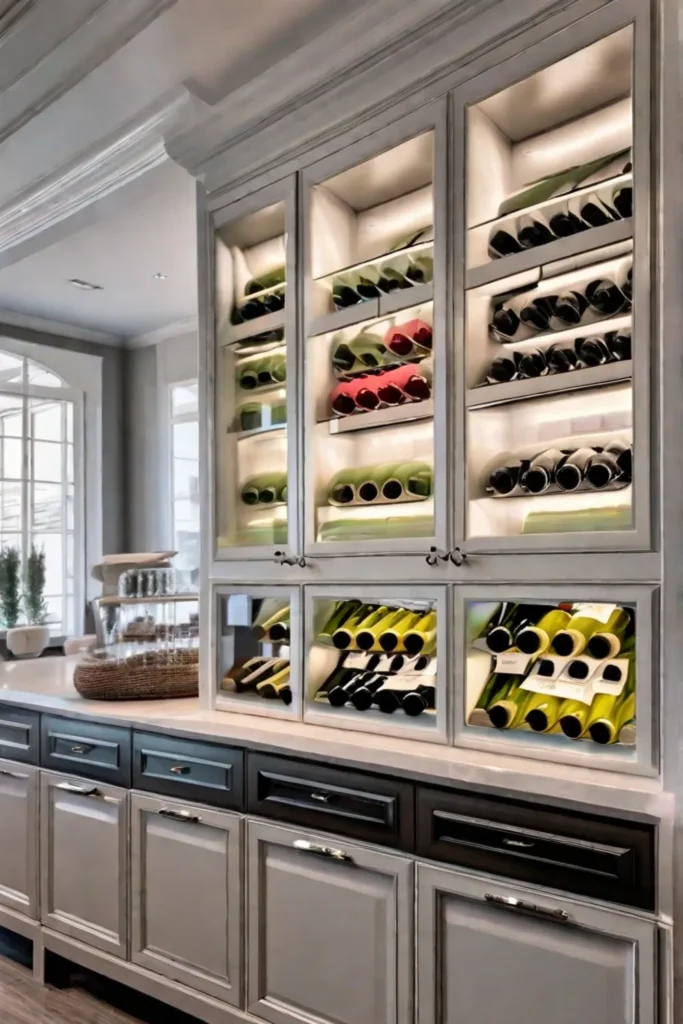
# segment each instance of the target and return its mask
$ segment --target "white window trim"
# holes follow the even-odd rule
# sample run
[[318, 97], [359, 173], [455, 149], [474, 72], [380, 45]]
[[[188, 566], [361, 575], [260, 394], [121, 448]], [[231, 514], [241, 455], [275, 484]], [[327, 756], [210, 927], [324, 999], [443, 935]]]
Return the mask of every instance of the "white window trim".
[[199, 416], [198, 412], [174, 414], [172, 398], [174, 388], [197, 385], [198, 381], [197, 377], [191, 377], [187, 379], [169, 382], [166, 387], [166, 407], [165, 411], [167, 428], [165, 432], [168, 446], [166, 457], [166, 463], [169, 467], [168, 480], [167, 506], [169, 510], [168, 515], [168, 527], [169, 549], [175, 548], [175, 535], [176, 531], [175, 516], [175, 454], [173, 446], [173, 429], [176, 424], [191, 422], [199, 422]]
[[58, 375], [67, 384], [63, 388], [2, 384], [2, 390], [7, 393], [14, 392], [31, 397], [71, 400], [74, 404], [74, 473], [75, 491], [74, 518], [74, 628], [76, 635], [85, 629], [85, 604], [100, 594], [100, 585], [90, 575], [88, 569], [102, 558], [102, 358], [61, 348], [22, 341], [3, 335], [0, 339], [0, 350], [32, 360]]

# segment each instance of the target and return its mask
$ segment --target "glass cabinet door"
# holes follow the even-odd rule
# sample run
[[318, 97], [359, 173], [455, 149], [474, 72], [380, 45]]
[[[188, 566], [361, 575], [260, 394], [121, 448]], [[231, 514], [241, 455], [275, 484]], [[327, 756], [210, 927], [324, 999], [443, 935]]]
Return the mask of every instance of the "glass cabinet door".
[[421, 114], [417, 127], [385, 135], [387, 146], [378, 152], [382, 139], [372, 138], [373, 153], [367, 156], [368, 143], [323, 161], [307, 171], [307, 325], [305, 360], [307, 495], [306, 546], [320, 554], [367, 551], [426, 550], [437, 529], [435, 511], [435, 466], [439, 453], [435, 444], [434, 407], [439, 398], [438, 368], [443, 358], [441, 237], [435, 227], [440, 185], [438, 129], [433, 112], [430, 119]]
[[215, 232], [215, 314], [216, 355], [215, 392], [216, 524], [218, 557], [245, 556], [272, 558], [274, 550], [297, 546], [289, 541], [296, 536], [296, 526], [288, 512], [289, 502], [296, 509], [296, 486], [292, 487], [292, 458], [288, 439], [296, 404], [291, 383], [295, 378], [293, 265], [293, 195], [278, 187], [250, 199], [244, 215], [226, 213], [226, 223], [218, 223]]
[[[465, 507], [461, 529], [470, 550], [567, 550], [648, 546], [649, 541], [648, 296], [646, 261], [634, 272], [634, 237], [647, 253], [648, 126], [634, 117], [635, 25], [628, 25], [491, 94], [465, 104], [463, 129], [466, 135], [465, 269], [464, 273]], [[466, 87], [473, 96], [484, 89], [483, 76]]]

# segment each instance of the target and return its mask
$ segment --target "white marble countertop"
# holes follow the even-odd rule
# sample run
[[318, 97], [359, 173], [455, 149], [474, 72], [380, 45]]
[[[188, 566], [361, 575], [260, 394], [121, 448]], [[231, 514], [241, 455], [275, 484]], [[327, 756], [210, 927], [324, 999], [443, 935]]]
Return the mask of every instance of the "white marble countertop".
[[483, 751], [465, 749], [310, 725], [299, 722], [202, 709], [197, 698], [154, 701], [102, 702], [82, 699], [73, 686], [72, 675], [78, 656], [0, 663], [0, 701], [46, 712], [134, 726], [152, 731], [216, 739], [251, 748], [392, 773], [410, 778], [494, 788], [509, 795], [529, 796], [540, 801], [588, 805], [603, 813], [648, 815], [665, 821], [673, 818], [673, 797], [663, 791], [660, 780]]

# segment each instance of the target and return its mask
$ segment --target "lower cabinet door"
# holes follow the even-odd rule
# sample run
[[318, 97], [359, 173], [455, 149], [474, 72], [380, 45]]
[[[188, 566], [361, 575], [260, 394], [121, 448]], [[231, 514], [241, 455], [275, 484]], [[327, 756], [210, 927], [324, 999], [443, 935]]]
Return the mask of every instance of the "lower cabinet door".
[[600, 909], [455, 871], [417, 865], [417, 1024], [556, 1024], [655, 1024], [656, 937], [654, 924], [614, 911]]
[[128, 794], [125, 789], [42, 771], [41, 776], [40, 849], [41, 871], [41, 920], [44, 925], [124, 959], [127, 955], [128, 821]]
[[327, 836], [295, 830], [258, 821], [248, 821], [248, 1011], [273, 1024], [300, 1022], [320, 1024], [408, 1024], [412, 1021], [413, 865], [409, 859]]
[[242, 819], [237, 815], [179, 801], [134, 793], [131, 797], [132, 891], [132, 961], [232, 1005], [240, 1005], [242, 965], [242, 868], [241, 847]]
[[38, 788], [39, 770], [23, 764], [0, 760], [0, 904], [33, 919], [38, 917]]

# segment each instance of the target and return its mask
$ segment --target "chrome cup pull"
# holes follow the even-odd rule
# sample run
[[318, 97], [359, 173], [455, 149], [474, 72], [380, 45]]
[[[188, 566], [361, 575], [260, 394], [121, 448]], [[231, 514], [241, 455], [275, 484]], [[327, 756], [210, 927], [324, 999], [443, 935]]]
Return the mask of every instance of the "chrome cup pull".
[[293, 841], [293, 847], [299, 851], [309, 853], [326, 858], [352, 863], [352, 857], [343, 850], [309, 842], [309, 841], [301, 839]]
[[158, 813], [163, 816], [176, 820], [188, 823], [199, 823], [202, 821], [201, 817], [184, 810], [175, 810], [171, 808], [161, 808]]

